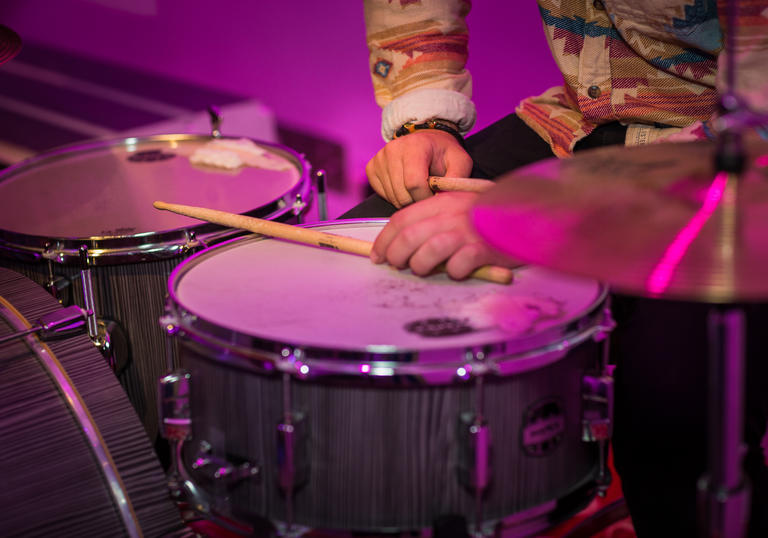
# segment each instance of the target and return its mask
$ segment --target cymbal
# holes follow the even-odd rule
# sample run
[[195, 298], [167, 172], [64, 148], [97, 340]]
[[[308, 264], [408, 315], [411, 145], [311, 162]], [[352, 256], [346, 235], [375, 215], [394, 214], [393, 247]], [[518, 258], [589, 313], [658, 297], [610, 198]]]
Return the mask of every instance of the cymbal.
[[0, 65], [6, 62], [15, 56], [19, 51], [21, 47], [21, 39], [18, 34], [11, 29], [3, 25], [0, 25]]
[[658, 144], [631, 148], [615, 146], [586, 151], [568, 159], [549, 159], [516, 170], [501, 177], [496, 186], [481, 195], [471, 215], [478, 232], [488, 243], [505, 253], [523, 261], [603, 281], [618, 291], [646, 297], [669, 298], [712, 303], [768, 301], [768, 142], [751, 135], [743, 139], [747, 158], [744, 172], [739, 176], [714, 171], [715, 143], [708, 141]]

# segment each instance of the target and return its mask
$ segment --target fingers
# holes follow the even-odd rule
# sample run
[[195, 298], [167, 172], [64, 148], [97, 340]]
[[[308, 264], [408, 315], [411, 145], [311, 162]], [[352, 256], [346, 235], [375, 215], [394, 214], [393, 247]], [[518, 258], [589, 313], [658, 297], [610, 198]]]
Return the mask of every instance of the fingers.
[[[396, 265], [389, 257], [388, 251], [391, 243], [397, 239], [403, 241], [402, 248], [406, 249], [411, 245], [425, 241], [428, 233], [440, 231], [435, 227], [426, 228], [424, 223], [433, 217], [440, 216], [439, 225], [443, 229], [452, 228], [455, 224], [454, 215], [467, 212], [478, 196], [474, 193], [442, 193], [438, 196], [434, 196], [396, 212], [377, 237], [372, 248], [371, 259], [375, 263], [381, 263], [387, 261]], [[408, 236], [401, 236], [404, 230], [408, 230]], [[398, 262], [403, 254], [397, 250], [393, 253], [399, 253]]]
[[366, 173], [373, 190], [399, 209], [416, 201], [427, 199], [433, 195], [428, 183], [428, 175], [443, 175], [449, 170], [460, 176], [469, 175], [472, 167], [472, 161], [470, 157], [450, 134], [436, 130], [425, 130], [392, 140], [373, 157], [366, 166]]

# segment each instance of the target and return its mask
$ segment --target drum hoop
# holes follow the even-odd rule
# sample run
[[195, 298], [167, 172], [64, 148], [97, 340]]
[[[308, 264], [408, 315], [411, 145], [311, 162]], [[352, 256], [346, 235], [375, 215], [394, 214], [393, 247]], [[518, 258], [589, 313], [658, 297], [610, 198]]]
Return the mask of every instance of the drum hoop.
[[[0, 255], [25, 261], [35, 261], [46, 259], [63, 264], [80, 262], [80, 247], [84, 245], [88, 248], [90, 265], [110, 265], [171, 258], [185, 252], [197, 241], [204, 243], [238, 235], [243, 232], [208, 223], [193, 226], [121, 236], [50, 237], [27, 234], [0, 229]], [[0, 173], [0, 184], [17, 174], [34, 167], [62, 160], [76, 153], [81, 154], [106, 148], [157, 142], [181, 142], [214, 140], [213, 136], [193, 134], [168, 134], [148, 136], [98, 140], [62, 146], [18, 163]], [[304, 202], [309, 202], [312, 193], [310, 177], [311, 166], [304, 156], [289, 148], [279, 144], [252, 140], [259, 145], [265, 146], [292, 162], [300, 168], [300, 177], [296, 184], [277, 199], [243, 214], [254, 217], [272, 220], [286, 220], [295, 215], [293, 205], [299, 195]], [[243, 137], [224, 136], [219, 139], [239, 139]]]
[[[339, 350], [331, 348], [307, 346], [297, 342], [281, 342], [226, 328], [186, 309], [176, 292], [176, 285], [185, 274], [209, 256], [211, 248], [195, 254], [173, 270], [168, 279], [167, 315], [160, 321], [166, 330], [186, 338], [188, 344], [209, 355], [212, 350], [216, 360], [259, 372], [282, 371], [301, 377], [330, 376], [334, 375], [370, 377], [413, 376], [443, 374], [447, 383], [462, 375], [461, 368], [467, 377], [492, 373], [506, 376], [536, 369], [556, 361], [565, 356], [569, 350], [591, 338], [597, 339], [613, 329], [613, 322], [607, 309], [608, 288], [601, 284], [594, 300], [586, 309], [559, 324], [538, 333], [533, 338], [498, 341], [475, 348], [457, 347], [428, 350], [375, 346], [364, 349]], [[361, 225], [380, 226], [388, 219], [350, 219], [304, 225], [308, 228], [335, 226], [357, 227]], [[235, 248], [245, 241], [260, 241], [266, 239], [257, 235], [232, 239], [216, 246], [216, 250]]]
[[[36, 357], [65, 398], [66, 402], [88, 443], [109, 487], [114, 502], [129, 536], [134, 537], [142, 537], [139, 521], [113, 458], [95, 421], [88, 410], [79, 392], [56, 356], [46, 344], [33, 335], [27, 335], [22, 339]], [[29, 321], [9, 302], [0, 295], [0, 316], [11, 326], [20, 331], [31, 327]]]

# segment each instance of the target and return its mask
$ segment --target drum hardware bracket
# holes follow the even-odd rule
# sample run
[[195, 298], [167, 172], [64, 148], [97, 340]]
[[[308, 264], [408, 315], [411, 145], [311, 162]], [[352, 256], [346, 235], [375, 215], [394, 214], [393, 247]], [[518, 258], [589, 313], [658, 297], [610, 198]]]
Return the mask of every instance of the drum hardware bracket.
[[195, 250], [201, 247], [206, 248], [209, 246], [202, 240], [198, 239], [194, 230], [185, 230], [186, 241], [179, 249], [179, 254], [186, 254]]
[[608, 444], [612, 434], [612, 422], [614, 395], [613, 379], [609, 376], [597, 376], [585, 375], [582, 379], [582, 397], [583, 401], [582, 422], [582, 441], [587, 442], [596, 442], [600, 451], [598, 473], [595, 480], [598, 487], [598, 495], [604, 496], [612, 480], [611, 473], [607, 466], [607, 454]]
[[299, 348], [290, 348], [286, 347], [281, 350], [279, 358], [275, 365], [278, 371], [289, 374], [295, 375], [301, 379], [305, 379], [309, 376], [310, 370], [309, 365], [302, 361], [304, 354], [303, 350]]
[[203, 439], [200, 443], [199, 449], [194, 461], [191, 465], [192, 469], [201, 475], [207, 480], [216, 482], [218, 484], [224, 484], [229, 490], [244, 480], [248, 479], [260, 481], [261, 474], [261, 470], [260, 466], [247, 461], [237, 464], [232, 463], [226, 459], [212, 455], [212, 445]]
[[292, 205], [292, 211], [296, 219], [298, 224], [302, 224], [302, 218], [303, 212], [307, 205], [307, 203], [305, 202], [301, 193], [297, 193], [294, 201]]
[[321, 222], [327, 220], [327, 209], [326, 186], [326, 173], [324, 169], [320, 169], [315, 172], [315, 179], [318, 203], [318, 218]]
[[211, 124], [211, 136], [214, 138], [221, 138], [221, 125], [223, 117], [221, 111], [220, 107], [216, 105], [208, 105], [207, 110]]
[[10, 340], [22, 337], [36, 332], [42, 340], [47, 340], [55, 338], [64, 338], [71, 335], [80, 333], [85, 324], [87, 313], [78, 306], [74, 305], [42, 316], [37, 322], [37, 324], [27, 329], [0, 338], [0, 344]]
[[158, 380], [158, 409], [161, 427], [161, 433], [164, 438], [170, 441], [182, 441], [191, 439], [191, 414], [189, 397], [191, 382], [191, 375], [188, 371], [180, 369], [169, 373]]

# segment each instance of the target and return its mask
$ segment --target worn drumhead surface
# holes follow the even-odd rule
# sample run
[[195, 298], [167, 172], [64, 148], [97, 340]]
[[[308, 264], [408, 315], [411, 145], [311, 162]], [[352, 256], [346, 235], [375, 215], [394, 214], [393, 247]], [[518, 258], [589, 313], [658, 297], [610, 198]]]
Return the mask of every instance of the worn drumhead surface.
[[[569, 277], [544, 269], [529, 267], [516, 270], [514, 282], [507, 286], [475, 280], [453, 281], [443, 274], [426, 278], [372, 263], [364, 257], [272, 239], [247, 237], [204, 252], [180, 266], [170, 278], [177, 302], [186, 310], [220, 327], [276, 342], [311, 347], [379, 352], [473, 346], [531, 336], [578, 319], [594, 306], [602, 294], [602, 288], [597, 282]], [[373, 241], [383, 226], [382, 221], [340, 223], [314, 228], [329, 232]]]
[[199, 225], [200, 221], [152, 208], [152, 201], [159, 200], [197, 206], [204, 206], [236, 213], [248, 212], [279, 198], [299, 182], [302, 172], [300, 165], [269, 145], [263, 146], [276, 157], [286, 162], [286, 170], [270, 170], [246, 166], [234, 171], [191, 164], [189, 157], [210, 138], [170, 135], [145, 139], [125, 139], [120, 141], [85, 145], [60, 152], [53, 152], [47, 156], [13, 168], [0, 175], [0, 229], [23, 234], [61, 238], [80, 238], [100, 236], [123, 236], [176, 229]]

